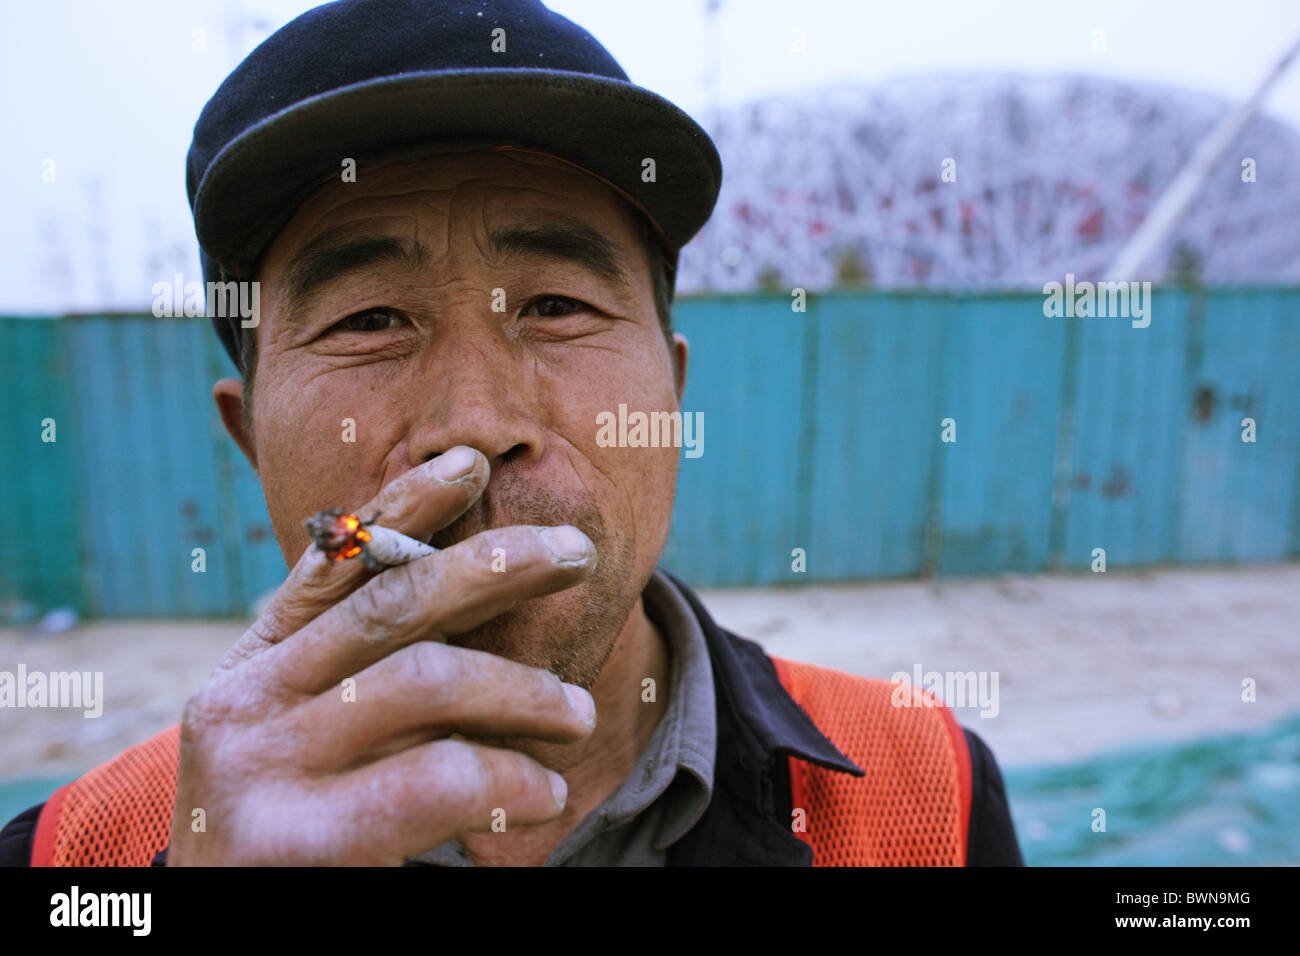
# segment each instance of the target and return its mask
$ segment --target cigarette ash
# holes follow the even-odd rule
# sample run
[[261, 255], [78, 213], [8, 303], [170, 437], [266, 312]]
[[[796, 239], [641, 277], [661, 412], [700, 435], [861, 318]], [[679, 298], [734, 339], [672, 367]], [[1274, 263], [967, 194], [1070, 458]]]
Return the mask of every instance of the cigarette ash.
[[381, 570], [382, 566], [375, 562], [367, 548], [373, 537], [367, 529], [379, 518], [378, 512], [368, 521], [361, 520], [357, 515], [337, 509], [322, 510], [306, 520], [304, 524], [317, 547], [333, 560], [340, 561], [359, 556], [370, 570]]
[[306, 519], [304, 523], [317, 548], [337, 562], [360, 556], [367, 569], [378, 572], [435, 553], [437, 549], [392, 529], [375, 525], [379, 513], [364, 521], [355, 514], [331, 508]]

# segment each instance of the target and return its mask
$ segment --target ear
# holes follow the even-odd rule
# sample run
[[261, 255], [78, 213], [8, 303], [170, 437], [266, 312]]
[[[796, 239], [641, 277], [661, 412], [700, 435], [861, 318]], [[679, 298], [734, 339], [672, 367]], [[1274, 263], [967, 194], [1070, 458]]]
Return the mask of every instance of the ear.
[[213, 395], [225, 428], [244, 454], [255, 471], [257, 470], [256, 450], [251, 431], [246, 425], [243, 407], [243, 380], [232, 378], [223, 378], [213, 385]]
[[672, 358], [676, 388], [676, 393], [679, 407], [684, 395], [689, 354], [689, 342], [680, 332], [673, 332], [673, 339]]

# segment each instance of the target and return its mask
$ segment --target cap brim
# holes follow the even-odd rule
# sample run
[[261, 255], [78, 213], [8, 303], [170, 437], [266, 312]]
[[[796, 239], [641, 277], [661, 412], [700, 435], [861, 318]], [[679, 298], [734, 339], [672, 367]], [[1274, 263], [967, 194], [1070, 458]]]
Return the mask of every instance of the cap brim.
[[[652, 219], [669, 245], [680, 249], [710, 217], [721, 183], [721, 162], [709, 137], [690, 117], [660, 96], [636, 86], [579, 73], [518, 69], [415, 73], [360, 83], [300, 102], [264, 120], [229, 143], [209, 166], [192, 199], [198, 238], [208, 255], [235, 275], [249, 275], [259, 255], [301, 204], [332, 175], [340, 175], [345, 157], [359, 164], [509, 145], [539, 150], [576, 164], [619, 190]], [[654, 181], [643, 179], [644, 159], [654, 159]]]

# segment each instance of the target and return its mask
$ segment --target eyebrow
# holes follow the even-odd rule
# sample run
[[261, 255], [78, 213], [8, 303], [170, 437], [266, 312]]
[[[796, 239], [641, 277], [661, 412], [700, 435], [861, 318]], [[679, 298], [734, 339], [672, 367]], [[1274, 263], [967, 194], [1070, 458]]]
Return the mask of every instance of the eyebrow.
[[392, 236], [370, 235], [342, 239], [321, 237], [307, 244], [294, 258], [287, 269], [285, 280], [288, 300], [299, 307], [315, 295], [326, 284], [352, 273], [379, 265], [399, 265], [414, 270], [429, 261], [428, 251], [419, 243], [408, 244]]
[[[383, 265], [394, 265], [413, 270], [426, 265], [430, 259], [427, 249], [418, 242], [408, 243], [391, 235], [362, 235], [342, 239], [326, 236], [309, 242], [292, 260], [286, 271], [285, 283], [287, 300], [299, 309], [327, 284], [339, 280], [348, 274]], [[620, 245], [578, 218], [552, 213], [547, 222], [518, 224], [490, 231], [487, 238], [489, 248], [499, 257], [526, 256], [576, 264], [605, 279], [626, 282], [631, 278], [627, 262]]]
[[572, 217], [552, 215], [552, 221], [535, 224], [521, 224], [489, 232], [488, 237], [489, 246], [498, 256], [522, 255], [576, 264], [606, 279], [627, 282], [630, 276], [626, 259], [620, 246], [605, 235], [581, 220]]

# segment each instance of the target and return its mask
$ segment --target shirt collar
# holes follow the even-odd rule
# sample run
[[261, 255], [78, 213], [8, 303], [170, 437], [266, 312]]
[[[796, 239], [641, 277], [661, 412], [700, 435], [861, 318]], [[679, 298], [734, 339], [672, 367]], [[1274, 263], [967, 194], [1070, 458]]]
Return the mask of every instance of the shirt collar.
[[736, 723], [750, 738], [740, 742], [759, 753], [763, 765], [780, 756], [792, 756], [831, 770], [864, 776], [865, 772], [829, 741], [781, 684], [771, 661], [758, 644], [726, 632], [715, 623], [695, 594], [673, 575], [663, 572], [689, 604], [706, 638], [719, 692], [718, 708], [728, 707]]
[[[664, 850], [691, 829], [704, 813], [712, 796], [717, 738], [715, 690], [708, 643], [690, 604], [663, 571], [656, 567], [642, 594], [646, 613], [670, 644], [672, 658], [669, 706], [655, 735], [659, 738], [658, 760], [671, 763], [677, 782], [670, 778], [664, 784], [673, 788], [662, 796], [665, 801], [664, 813], [654, 838], [655, 849]], [[648, 777], [653, 766], [640, 771]]]

